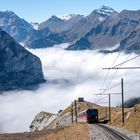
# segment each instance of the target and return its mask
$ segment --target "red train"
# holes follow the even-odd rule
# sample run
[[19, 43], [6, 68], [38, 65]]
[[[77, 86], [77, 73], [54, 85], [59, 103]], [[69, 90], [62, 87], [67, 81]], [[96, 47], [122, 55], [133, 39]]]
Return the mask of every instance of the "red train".
[[97, 123], [98, 121], [98, 110], [96, 109], [88, 109], [83, 111], [79, 113], [78, 114], [78, 122], [87, 123]]

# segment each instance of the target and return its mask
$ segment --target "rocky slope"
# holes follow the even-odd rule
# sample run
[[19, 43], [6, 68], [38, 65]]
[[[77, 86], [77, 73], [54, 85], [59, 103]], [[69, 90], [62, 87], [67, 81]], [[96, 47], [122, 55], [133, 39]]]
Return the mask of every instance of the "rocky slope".
[[18, 89], [22, 88], [23, 89], [30, 88], [43, 82], [44, 82], [44, 78], [42, 70], [42, 65], [40, 59], [34, 55], [27, 51], [27, 50], [17, 43], [15, 41], [10, 35], [0, 29], [0, 91], [7, 90]]
[[134, 29], [128, 37], [121, 41], [120, 46], [121, 49], [126, 50], [129, 54], [131, 52], [140, 53], [140, 38], [139, 40], [140, 36], [140, 22], [138, 22], [138, 23]]
[[54, 15], [55, 16], [53, 16], [47, 20], [39, 24], [38, 27], [39, 31], [41, 29], [50, 28], [48, 29], [52, 32], [60, 33], [61, 32], [67, 31], [72, 28], [72, 26], [80, 20], [83, 16], [81, 15], [76, 15], [72, 14], [74, 15], [68, 15], [70, 16], [68, 19], [68, 16], [64, 18], [62, 15], [62, 17], [58, 17]]
[[[48, 36], [50, 34], [50, 30], [46, 27], [46, 28], [42, 30], [38, 30], [34, 27], [39, 25], [37, 24], [32, 24], [29, 23], [25, 20], [16, 15], [14, 12], [10, 11], [3, 11], [5, 12], [0, 12], [0, 25], [1, 29], [5, 31], [9, 34], [19, 43], [25, 44], [24, 45], [29, 47], [31, 46], [33, 48], [39, 48], [38, 44], [36, 44], [36, 47], [34, 47], [34, 45], [36, 42], [40, 42], [37, 40], [40, 39], [47, 37], [49, 39], [42, 41], [46, 43], [46, 46], [42, 44], [42, 47], [51, 46], [58, 43], [56, 39], [55, 41], [55, 38]], [[50, 35], [53, 36], [53, 35], [54, 34]], [[33, 42], [35, 43], [32, 43]]]
[[[109, 17], [109, 18], [100, 23], [96, 26], [91, 29], [85, 36], [80, 39], [75, 43], [70, 46], [69, 46], [68, 50], [76, 50], [83, 49], [81, 50], [88, 49], [105, 49], [113, 47], [117, 44], [121, 44], [121, 48], [117, 49], [120, 50], [126, 50], [131, 47], [131, 48], [131, 50], [136, 50], [138, 48], [135, 44], [138, 44], [139, 22], [138, 14], [139, 16], [140, 14], [140, 12], [138, 11], [122, 11], [122, 12]], [[131, 45], [127, 45], [130, 43], [131, 41]], [[132, 45], [134, 44], [134, 46], [130, 47], [132, 46], [129, 46]], [[135, 33], [136, 35], [131, 35]], [[129, 39], [129, 40], [127, 39], [128, 37]], [[128, 47], [125, 47], [126, 45]], [[125, 46], [124, 45], [125, 43]]]
[[57, 115], [45, 112], [40, 112], [40, 113], [36, 115], [30, 126], [30, 130], [33, 132], [36, 131], [44, 130], [42, 129], [46, 128], [46, 126], [47, 126], [53, 121], [56, 119]]
[[36, 36], [31, 38], [25, 42], [25, 46], [29, 48], [34, 48], [32, 49], [39, 48], [45, 48], [52, 47], [57, 44], [60, 44], [65, 42], [65, 36], [62, 35], [57, 33], [48, 33], [46, 30], [46, 29], [42, 30], [39, 30], [36, 35]]
[[109, 7], [103, 6], [102, 7], [91, 12], [89, 15], [82, 18], [76, 23], [73, 25], [71, 29], [67, 32], [66, 33], [68, 41], [73, 41], [81, 38], [85, 36], [86, 34], [87, 33], [93, 28], [97, 26], [99, 24], [106, 20], [111, 16], [115, 16], [117, 13], [116, 11]]
[[24, 42], [27, 38], [28, 37], [30, 36], [31, 32], [35, 31], [34, 30], [32, 25], [25, 20], [17, 16], [14, 12], [10, 11], [3, 11], [5, 12], [0, 12], [0, 25], [1, 29], [2, 29], [12, 36], [16, 41], [20, 42]]

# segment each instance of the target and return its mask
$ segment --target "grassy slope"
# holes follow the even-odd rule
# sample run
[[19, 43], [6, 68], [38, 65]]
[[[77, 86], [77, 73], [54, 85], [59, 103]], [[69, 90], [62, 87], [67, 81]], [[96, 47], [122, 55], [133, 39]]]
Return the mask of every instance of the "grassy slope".
[[0, 140], [89, 140], [89, 137], [88, 126], [83, 124], [78, 124], [80, 125], [75, 125], [64, 127], [59, 129], [51, 130], [45, 130], [38, 132], [19, 133], [13, 134], [1, 134], [0, 136]]

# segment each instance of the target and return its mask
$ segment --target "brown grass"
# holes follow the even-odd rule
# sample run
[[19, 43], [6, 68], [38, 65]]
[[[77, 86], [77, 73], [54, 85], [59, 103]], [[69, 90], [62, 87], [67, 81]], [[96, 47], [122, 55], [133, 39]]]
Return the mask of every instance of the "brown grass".
[[122, 115], [121, 108], [112, 108], [112, 125], [128, 130], [136, 133], [140, 134], [140, 105], [137, 105], [133, 108], [129, 108], [125, 109], [125, 122], [123, 126], [122, 125]]
[[1, 134], [0, 136], [0, 140], [89, 140], [89, 135], [88, 126], [85, 124], [77, 124], [79, 125], [74, 125], [70, 126], [57, 129], [53, 130], [45, 130], [38, 132], [19, 133], [13, 134]]

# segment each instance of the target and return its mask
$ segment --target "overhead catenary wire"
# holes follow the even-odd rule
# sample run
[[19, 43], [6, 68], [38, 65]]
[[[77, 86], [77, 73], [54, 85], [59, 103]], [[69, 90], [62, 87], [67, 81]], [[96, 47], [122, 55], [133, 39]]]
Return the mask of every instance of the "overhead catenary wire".
[[[131, 55], [130, 53], [125, 60], [123, 60], [125, 61], [121, 63], [114, 66], [113, 66], [117, 60], [120, 54], [120, 52], [115, 59], [112, 65], [114, 68], [118, 66], [121, 66], [126, 63], [130, 61], [139, 57], [140, 57], [140, 55], [138, 55], [130, 59], [128, 59]], [[111, 84], [117, 73], [118, 69], [116, 69], [116, 70], [110, 81], [102, 93], [101, 91], [101, 94], [103, 94], [107, 91], [116, 87], [120, 85], [120, 83], [113, 86], [109, 88], [109, 87]], [[109, 69], [103, 82], [102, 86], [100, 87], [103, 87], [104, 86], [105, 82], [107, 79], [109, 75], [110, 69]], [[100, 89], [100, 90], [98, 94], [99, 94], [101, 90], [101, 88]], [[102, 100], [105, 98], [101, 99]], [[99, 99], [98, 101], [100, 101]]]
[[121, 69], [123, 70], [130, 69], [140, 69], [140, 67], [117, 67], [113, 68], [102, 68], [105, 69], [110, 69], [114, 70], [119, 69], [117, 70]]
[[119, 83], [115, 85], [113, 85], [113, 86], [106, 89], [102, 92], [99, 94], [102, 94], [109, 90], [114, 88], [120, 85], [120, 83]]
[[95, 101], [96, 103], [103, 100], [109, 96], [107, 95], [105, 95], [105, 96], [99, 99], [98, 99]]
[[123, 62], [112, 67], [113, 68], [114, 68], [121, 65], [126, 63], [139, 57], [140, 57], [140, 55], [138, 55], [134, 57]]
[[113, 75], [110, 81], [107, 85], [105, 89], [108, 89], [116, 75], [118, 71], [118, 68]]
[[[109, 81], [104, 91], [106, 91], [106, 89], [108, 89], [116, 75], [118, 71], [118, 70], [117, 68], [110, 81], [110, 83]], [[132, 54], [129, 54], [124, 61], [127, 61], [128, 59], [131, 55]], [[123, 64], [120, 64], [121, 67]], [[115, 67], [115, 66], [114, 65], [114, 67]]]
[[[101, 90], [104, 85], [106, 80], [107, 80], [108, 76], [109, 76], [110, 70], [108, 70], [108, 71], [103, 82], [99, 91], [99, 94]], [[114, 60], [111, 66], [112, 67], [115, 63], [120, 55], [121, 52], [120, 51]]]

